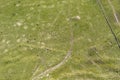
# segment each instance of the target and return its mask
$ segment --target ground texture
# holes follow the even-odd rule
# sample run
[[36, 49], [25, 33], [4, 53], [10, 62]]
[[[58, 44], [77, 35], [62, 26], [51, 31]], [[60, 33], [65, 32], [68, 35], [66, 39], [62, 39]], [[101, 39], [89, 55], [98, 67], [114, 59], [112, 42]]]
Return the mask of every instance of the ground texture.
[[[104, 18], [98, 5], [96, 0], [0, 0], [0, 80], [120, 80], [120, 50], [117, 45], [113, 36], [111, 33], [109, 28]], [[120, 40], [120, 25], [119, 21], [120, 17], [120, 0], [101, 0], [105, 9], [106, 13], [114, 31]]]

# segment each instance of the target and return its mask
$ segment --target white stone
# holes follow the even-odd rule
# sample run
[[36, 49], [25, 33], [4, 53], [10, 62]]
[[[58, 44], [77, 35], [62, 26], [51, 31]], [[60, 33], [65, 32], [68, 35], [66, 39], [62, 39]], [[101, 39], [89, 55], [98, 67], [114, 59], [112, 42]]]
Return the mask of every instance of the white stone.
[[81, 19], [80, 16], [76, 16], [72, 17], [66, 20], [70, 20], [77, 21]]
[[41, 42], [41, 45], [45, 45], [45, 43], [43, 42]]
[[8, 49], [6, 49], [5, 48], [4, 53], [8, 52]]
[[27, 28], [28, 30], [28, 26], [24, 26], [25, 31]]
[[3, 38], [2, 43], [5, 43], [7, 41], [4, 39]]
[[11, 41], [7, 41], [6, 44], [9, 44], [10, 42]]
[[16, 26], [21, 26], [23, 24], [20, 22], [15, 23], [18, 25]]
[[20, 39], [17, 39], [18, 44], [20, 41]]

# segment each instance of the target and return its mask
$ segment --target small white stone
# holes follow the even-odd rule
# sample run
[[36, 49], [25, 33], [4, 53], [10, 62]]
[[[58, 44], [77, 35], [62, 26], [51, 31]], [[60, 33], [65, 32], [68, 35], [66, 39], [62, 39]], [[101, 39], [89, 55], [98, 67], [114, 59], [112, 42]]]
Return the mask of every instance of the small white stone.
[[72, 17], [66, 20], [72, 20], [77, 21], [81, 19], [80, 16], [76, 16]]
[[45, 45], [45, 43], [43, 42], [41, 42], [41, 45]]
[[18, 25], [16, 26], [21, 26], [23, 24], [20, 22], [15, 23]]
[[25, 37], [27, 35], [23, 34], [22, 37]]
[[4, 53], [8, 52], [8, 49], [6, 49], [5, 48]]
[[16, 7], [19, 7], [20, 5], [21, 4], [16, 4]]
[[80, 16], [76, 16], [75, 18], [79, 20], [80, 20]]
[[48, 77], [49, 75], [50, 74], [45, 75]]
[[4, 39], [3, 38], [2, 43], [5, 43], [7, 41]]
[[39, 77], [42, 79], [44, 77]]
[[6, 44], [9, 44], [10, 42], [11, 41], [7, 41]]
[[28, 26], [24, 26], [25, 31], [27, 28], [28, 30]]
[[18, 44], [20, 41], [20, 39], [17, 39]]

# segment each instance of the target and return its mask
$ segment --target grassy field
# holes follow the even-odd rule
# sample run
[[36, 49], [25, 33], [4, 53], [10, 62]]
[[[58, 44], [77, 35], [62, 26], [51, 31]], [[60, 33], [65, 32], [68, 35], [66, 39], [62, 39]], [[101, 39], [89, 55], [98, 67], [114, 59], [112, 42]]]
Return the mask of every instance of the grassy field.
[[[96, 0], [0, 0], [0, 80], [120, 80], [120, 50], [117, 45], [113, 36], [111, 33], [98, 5]], [[120, 27], [116, 21], [112, 12], [112, 9], [109, 4], [107, 0], [101, 0], [105, 9], [106, 13], [118, 38], [120, 39]], [[120, 0], [111, 0], [114, 7], [117, 15], [120, 20]], [[74, 16], [80, 16], [80, 20], [73, 20]], [[67, 58], [64, 57], [71, 51]], [[62, 61], [62, 65], [58, 66]]]

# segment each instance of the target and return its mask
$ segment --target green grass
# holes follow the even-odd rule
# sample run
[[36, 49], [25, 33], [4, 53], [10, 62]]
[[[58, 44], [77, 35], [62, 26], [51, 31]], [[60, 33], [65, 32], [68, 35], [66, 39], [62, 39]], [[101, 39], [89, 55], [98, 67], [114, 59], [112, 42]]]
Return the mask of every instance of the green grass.
[[[112, 35], [100, 10], [99, 6], [97, 5], [96, 0], [0, 0], [0, 80], [31, 80], [35, 76], [54, 66], [63, 60], [68, 51], [70, 47], [71, 27], [72, 27], [74, 38], [74, 45], [72, 54], [68, 61], [57, 69], [53, 71], [48, 75], [48, 74], [42, 78], [37, 80], [120, 80], [120, 49], [118, 48], [113, 36]], [[118, 26], [114, 18], [111, 8], [106, 0], [102, 2], [115, 32], [120, 40], [119, 30], [120, 32], [120, 26]], [[120, 16], [119, 0], [114, 0], [112, 2], [117, 12], [118, 16]], [[67, 19], [74, 16], [79, 16], [82, 18], [78, 21], [68, 21]], [[37, 73], [33, 76], [33, 75], [37, 68], [38, 69]]]

